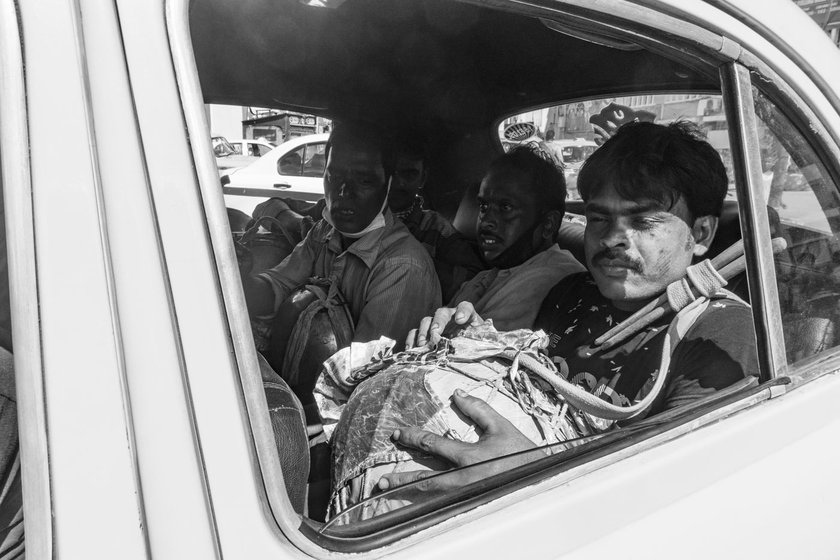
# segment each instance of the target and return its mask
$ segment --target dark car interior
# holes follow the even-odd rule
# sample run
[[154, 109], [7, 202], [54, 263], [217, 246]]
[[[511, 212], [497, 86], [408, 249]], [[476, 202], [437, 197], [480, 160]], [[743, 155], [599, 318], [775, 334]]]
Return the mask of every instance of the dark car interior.
[[429, 204], [451, 220], [466, 189], [479, 182], [490, 161], [502, 151], [495, 128], [503, 117], [532, 107], [594, 95], [652, 90], [698, 91], [719, 89], [717, 69], [714, 65], [684, 64], [642, 48], [605, 38], [577, 39], [573, 18], [557, 23], [474, 5], [435, 0], [353, 0], [316, 7], [296, 0], [228, 2], [221, 0], [203, 0], [192, 4], [190, 18], [197, 65], [206, 103], [230, 103], [295, 110], [332, 118], [366, 119], [385, 127], [408, 128], [424, 135], [430, 150]]

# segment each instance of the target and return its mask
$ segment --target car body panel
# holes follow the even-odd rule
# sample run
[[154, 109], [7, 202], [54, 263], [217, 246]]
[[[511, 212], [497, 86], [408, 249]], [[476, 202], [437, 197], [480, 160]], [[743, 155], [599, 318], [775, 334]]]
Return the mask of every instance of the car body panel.
[[250, 156], [259, 158], [266, 154], [276, 146], [264, 140], [254, 139], [228, 139], [228, 141], [233, 147], [238, 154]]
[[[3, 185], [8, 210], [32, 205], [31, 221], [25, 211], [8, 221], [13, 289], [18, 386], [24, 388], [20, 409], [27, 539], [31, 554], [73, 558], [305, 558], [341, 558], [348, 555], [305, 537], [285, 495], [261, 386], [247, 320], [244, 303], [225, 211], [231, 196], [221, 191], [203, 106], [203, 92], [188, 40], [188, 1], [24, 2], [1, 1], [5, 26], [17, 9], [22, 28], [28, 139], [10, 124], [11, 103], [1, 99]], [[840, 520], [840, 486], [831, 483], [840, 463], [836, 445], [840, 423], [834, 407], [840, 394], [837, 357], [832, 355], [797, 364], [790, 375], [819, 378], [792, 389], [766, 388], [759, 399], [637, 444], [626, 452], [540, 481], [359, 556], [405, 558], [597, 557], [621, 553], [655, 558], [712, 556], [831, 557], [840, 547], [834, 527]], [[804, 69], [734, 15], [751, 7], [748, 2], [669, 1], [597, 3], [591, 9], [625, 15], [649, 6], [698, 22], [736, 39], [787, 80], [835, 141], [840, 138], [840, 108], [808, 74], [819, 72], [827, 83], [840, 84], [840, 52], [823, 57], [826, 43], [792, 5], [773, 0], [755, 17], [769, 30], [800, 23], [808, 33], [777, 32], [811, 67]], [[31, 253], [37, 280], [20, 272]], [[7, 147], [17, 141], [29, 145], [25, 153]], [[733, 38], [719, 49], [738, 54]]]

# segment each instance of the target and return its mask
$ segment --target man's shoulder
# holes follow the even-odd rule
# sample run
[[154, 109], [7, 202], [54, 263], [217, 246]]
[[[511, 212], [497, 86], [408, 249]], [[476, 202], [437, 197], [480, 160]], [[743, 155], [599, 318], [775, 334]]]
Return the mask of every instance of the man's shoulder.
[[699, 316], [689, 331], [691, 335], [695, 336], [717, 338], [728, 336], [732, 331], [753, 336], [753, 329], [752, 314], [750, 306], [742, 300], [728, 297], [711, 300], [706, 308]]
[[550, 291], [546, 299], [553, 301], [568, 298], [587, 296], [594, 293], [600, 294], [597, 288], [597, 285], [589, 272], [585, 268], [581, 270], [568, 275], [561, 279]]
[[[570, 251], [561, 248], [555, 244], [549, 248], [537, 255], [544, 265], [560, 267], [576, 273], [586, 271], [585, 267], [579, 260], [574, 257]], [[564, 274], [565, 278], [569, 274]]]
[[394, 222], [386, 227], [382, 237], [377, 261], [391, 261], [395, 260], [410, 261], [414, 261], [424, 263], [433, 269], [433, 264], [428, 252], [418, 240], [413, 236], [405, 225], [400, 220], [394, 220]]

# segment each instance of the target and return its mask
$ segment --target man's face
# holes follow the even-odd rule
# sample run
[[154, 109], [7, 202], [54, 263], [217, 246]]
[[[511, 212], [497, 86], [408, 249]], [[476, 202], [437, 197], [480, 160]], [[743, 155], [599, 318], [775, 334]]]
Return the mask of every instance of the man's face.
[[497, 167], [491, 169], [481, 182], [478, 196], [479, 212], [477, 226], [477, 238], [480, 249], [486, 261], [492, 261], [498, 258], [502, 253], [535, 225], [541, 215], [531, 186], [527, 177], [517, 170], [505, 167]]
[[397, 160], [389, 194], [389, 205], [392, 211], [399, 212], [409, 209], [414, 202], [417, 195], [425, 182], [426, 174], [422, 159], [408, 155], [400, 155]]
[[620, 309], [634, 310], [661, 294], [670, 283], [683, 277], [695, 252], [701, 254], [706, 250], [696, 245], [686, 203], [682, 198], [670, 209], [653, 200], [632, 201], [621, 198], [610, 185], [586, 203], [585, 248], [587, 267], [593, 276], [601, 293]]
[[331, 146], [325, 170], [324, 181], [326, 204], [335, 225], [339, 230], [349, 233], [357, 233], [369, 225], [381, 209], [387, 192], [385, 172], [379, 150], [362, 142], [356, 142], [349, 139]]

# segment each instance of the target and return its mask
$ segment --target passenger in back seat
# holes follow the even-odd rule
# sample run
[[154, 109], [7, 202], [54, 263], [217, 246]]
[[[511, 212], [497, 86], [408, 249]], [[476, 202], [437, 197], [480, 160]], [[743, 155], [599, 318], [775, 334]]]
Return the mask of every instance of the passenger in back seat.
[[383, 134], [370, 127], [353, 123], [338, 123], [334, 129], [327, 146], [327, 164], [324, 177], [326, 206], [323, 217], [289, 256], [276, 266], [257, 275], [243, 274], [242, 279], [248, 309], [252, 317], [262, 317], [269, 321], [284, 301], [299, 287], [308, 283], [313, 276], [325, 279], [341, 293], [352, 318], [354, 341], [372, 341], [383, 335], [393, 338], [404, 333], [440, 303], [440, 290], [429, 255], [387, 208], [388, 181], [392, 171]]
[[389, 196], [389, 207], [396, 217], [401, 220], [411, 233], [429, 253], [433, 260], [440, 283], [444, 303], [449, 300], [461, 284], [486, 267], [475, 244], [457, 231], [447, 219], [435, 211], [423, 208], [424, 200], [422, 194], [428, 175], [425, 147], [417, 135], [411, 135], [407, 131], [396, 141], [394, 174], [391, 180]]
[[[684, 279], [693, 258], [705, 255], [714, 237], [727, 188], [726, 171], [718, 154], [692, 125], [677, 122], [667, 126], [650, 123], [627, 123], [585, 162], [577, 182], [586, 207], [585, 248], [588, 272], [563, 279], [543, 301], [533, 327], [549, 334], [548, 356], [562, 366], [566, 378], [613, 405], [626, 406], [650, 396], [650, 405], [639, 412], [649, 415], [690, 403], [758, 373], [755, 338], [749, 306], [723, 291], [715, 290], [707, 297], [681, 296], [669, 287]], [[533, 443], [485, 402], [456, 392], [451, 401], [477, 425], [478, 443], [462, 443], [416, 428], [399, 429], [392, 434], [394, 442], [445, 458], [460, 467], [534, 447]], [[616, 346], [596, 346], [595, 339], [667, 291], [669, 301], [687, 304], [676, 316], [672, 312], [633, 332]], [[450, 318], [458, 324], [477, 324], [481, 319], [467, 303], [455, 309], [440, 310], [424, 335], [436, 342]], [[579, 413], [574, 419], [583, 434], [604, 432], [614, 422]], [[419, 471], [385, 475], [379, 484], [381, 490], [429, 476]], [[463, 480], [449, 479], [448, 484], [460, 484], [494, 473], [493, 465], [460, 474]], [[660, 392], [651, 391], [657, 379], [663, 379]]]
[[555, 166], [528, 147], [523, 146], [499, 157], [492, 163], [481, 184], [478, 195], [479, 212], [476, 225], [478, 242], [483, 258], [492, 268], [482, 272], [463, 284], [451, 300], [453, 304], [465, 301], [471, 302], [482, 317], [492, 318], [497, 329], [508, 330], [530, 327], [545, 296], [554, 285], [567, 275], [586, 270], [571, 254], [557, 245], [557, 235], [565, 210], [566, 189], [563, 173]]

